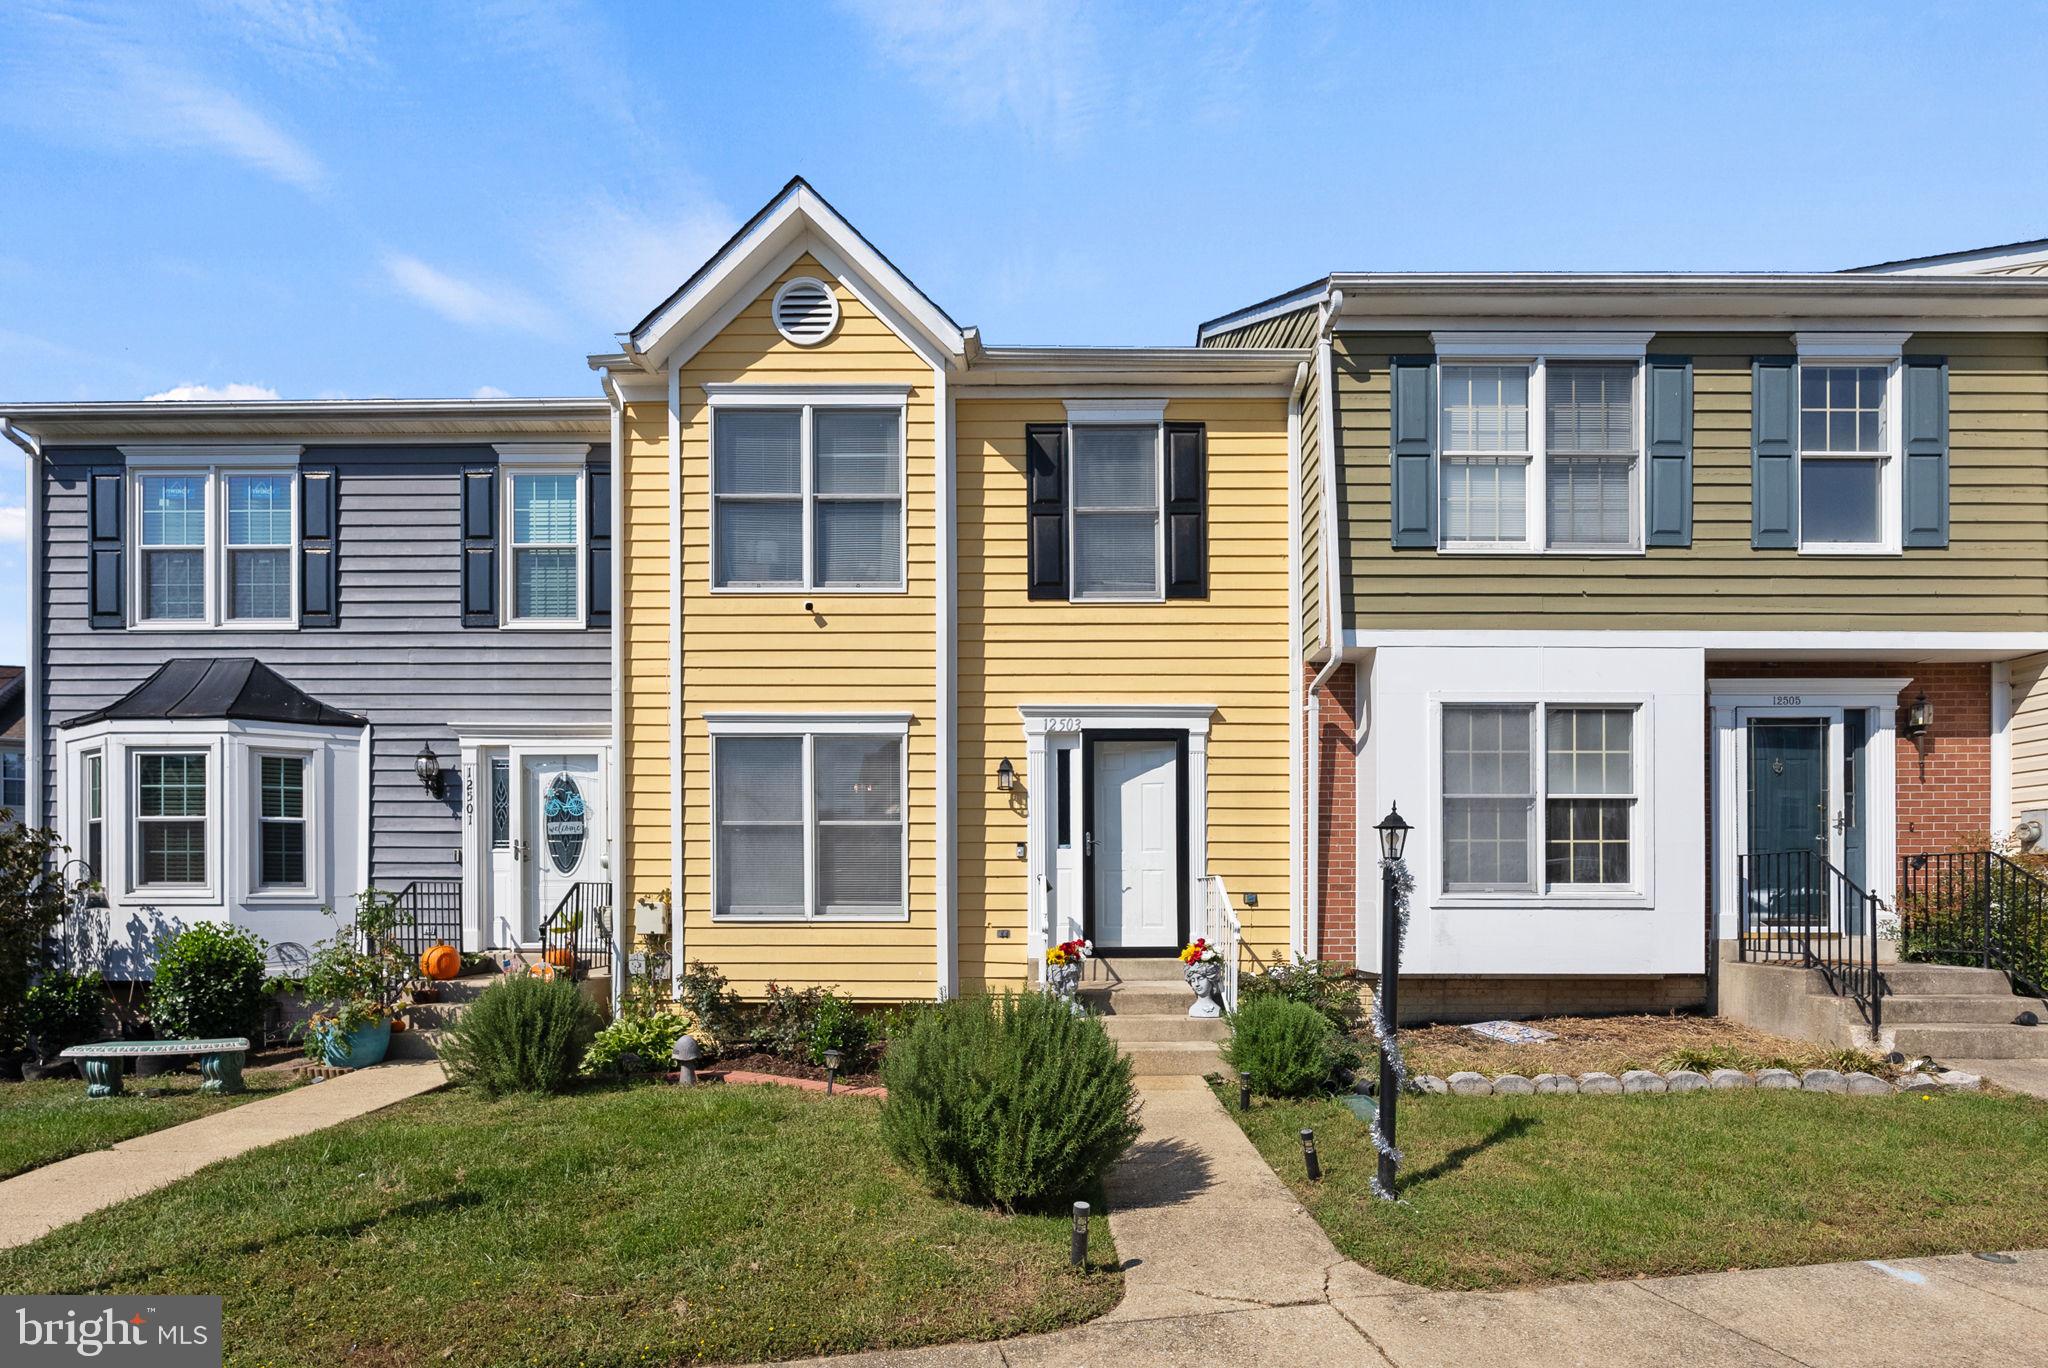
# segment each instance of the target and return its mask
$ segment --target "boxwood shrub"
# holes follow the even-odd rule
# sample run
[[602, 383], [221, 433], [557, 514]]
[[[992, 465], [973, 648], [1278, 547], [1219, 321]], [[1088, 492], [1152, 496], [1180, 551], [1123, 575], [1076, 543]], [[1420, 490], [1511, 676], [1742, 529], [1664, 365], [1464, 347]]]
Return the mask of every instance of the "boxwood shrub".
[[1347, 1054], [1331, 1022], [1315, 1006], [1277, 996], [1246, 997], [1230, 1021], [1232, 1034], [1224, 1049], [1224, 1057], [1234, 1071], [1249, 1074], [1252, 1088], [1264, 1096], [1301, 1097], [1328, 1089]]
[[257, 1038], [264, 1020], [265, 942], [245, 928], [202, 921], [177, 932], [159, 951], [149, 1002], [150, 1025], [158, 1039]]

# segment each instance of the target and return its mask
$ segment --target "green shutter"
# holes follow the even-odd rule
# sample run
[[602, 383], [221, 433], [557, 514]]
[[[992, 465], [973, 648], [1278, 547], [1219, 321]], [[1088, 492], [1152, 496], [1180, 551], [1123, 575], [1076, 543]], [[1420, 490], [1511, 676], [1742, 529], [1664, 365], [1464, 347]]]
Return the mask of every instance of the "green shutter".
[[1752, 412], [1752, 546], [1757, 549], [1797, 549], [1799, 536], [1798, 519], [1796, 357], [1758, 357], [1753, 360]]
[[1693, 369], [1690, 357], [1649, 357], [1646, 362], [1646, 510], [1645, 545], [1652, 547], [1688, 547], [1692, 542], [1693, 430]]
[[1948, 364], [1945, 358], [1906, 357], [1903, 364], [1904, 395], [1903, 504], [1903, 546], [1907, 548], [1943, 548], [1949, 544]]
[[[1434, 358], [1427, 356], [1393, 357], [1390, 362], [1391, 419], [1391, 545], [1397, 549], [1435, 549], [1437, 541], [1436, 405], [1434, 391]], [[1334, 497], [1334, 491], [1325, 491], [1324, 498]]]

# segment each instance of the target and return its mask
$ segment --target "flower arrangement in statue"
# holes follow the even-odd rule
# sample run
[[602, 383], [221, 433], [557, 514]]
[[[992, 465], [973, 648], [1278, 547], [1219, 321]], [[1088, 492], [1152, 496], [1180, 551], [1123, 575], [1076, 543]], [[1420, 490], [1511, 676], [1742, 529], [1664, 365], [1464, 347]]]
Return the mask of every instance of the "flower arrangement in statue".
[[1073, 1000], [1082, 974], [1084, 960], [1092, 955], [1092, 943], [1085, 939], [1077, 938], [1056, 944], [1046, 952], [1045, 984], [1049, 990], [1069, 1003], [1077, 1013], [1081, 1010]]
[[1181, 950], [1179, 957], [1184, 966], [1183, 976], [1195, 995], [1195, 1001], [1189, 1011], [1189, 1017], [1214, 1018], [1222, 1015], [1223, 1009], [1221, 990], [1224, 967], [1220, 951], [1204, 938], [1198, 938]]
[[1206, 964], [1219, 962], [1221, 958], [1219, 951], [1204, 938], [1198, 938], [1180, 951], [1179, 959], [1186, 965]]
[[1049, 949], [1046, 956], [1047, 965], [1053, 969], [1077, 964], [1092, 954], [1092, 942], [1078, 938], [1063, 942]]

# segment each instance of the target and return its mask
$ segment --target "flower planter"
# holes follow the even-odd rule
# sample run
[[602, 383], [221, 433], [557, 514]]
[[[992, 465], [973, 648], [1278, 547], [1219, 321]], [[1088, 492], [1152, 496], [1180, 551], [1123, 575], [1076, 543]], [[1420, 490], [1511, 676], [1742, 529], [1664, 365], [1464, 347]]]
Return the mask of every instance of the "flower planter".
[[382, 1062], [388, 1052], [392, 1030], [391, 1021], [385, 1020], [371, 1026], [360, 1027], [344, 1036], [328, 1027], [322, 1034], [323, 1059], [326, 1065], [337, 1068], [357, 1068], [373, 1066]]
[[1184, 964], [1184, 978], [1197, 998], [1187, 1014], [1195, 1018], [1214, 1018], [1222, 1016], [1221, 987], [1223, 967], [1220, 961], [1208, 960]]

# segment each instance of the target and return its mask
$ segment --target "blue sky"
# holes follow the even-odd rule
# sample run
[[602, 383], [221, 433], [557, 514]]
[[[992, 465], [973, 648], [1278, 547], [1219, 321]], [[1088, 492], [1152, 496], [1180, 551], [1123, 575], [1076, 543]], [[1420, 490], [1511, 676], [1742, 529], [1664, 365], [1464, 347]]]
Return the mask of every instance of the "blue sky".
[[[322, 0], [201, 0], [129, 5], [0, 3], [0, 400], [134, 399], [168, 392], [319, 396], [596, 393], [582, 359], [638, 318], [792, 174], [803, 173], [954, 316], [997, 342], [1186, 343], [1197, 321], [1337, 269], [1818, 269], [2048, 234], [2048, 10], [1914, 4], [1645, 6], [1079, 3], [1068, 0], [821, 0], [798, 4], [348, 4]], [[20, 484], [0, 485], [1, 655], [23, 650]]]

